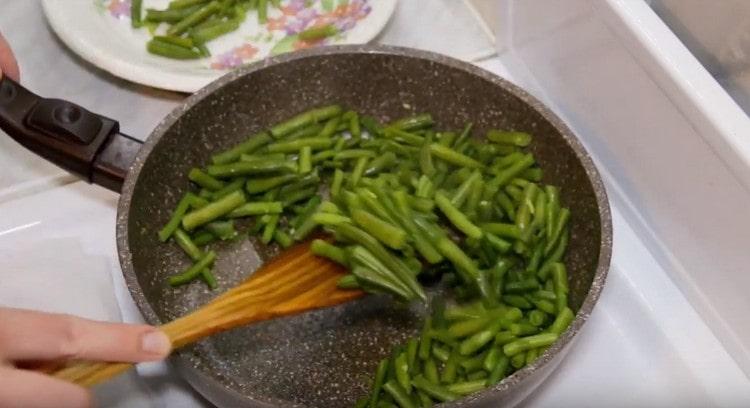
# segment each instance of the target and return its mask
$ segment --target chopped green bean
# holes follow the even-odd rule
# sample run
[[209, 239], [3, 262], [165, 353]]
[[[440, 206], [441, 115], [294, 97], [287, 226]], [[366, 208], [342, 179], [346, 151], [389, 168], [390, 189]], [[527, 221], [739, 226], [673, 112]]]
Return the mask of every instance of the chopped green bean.
[[454, 226], [468, 236], [468, 237], [478, 239], [482, 237], [483, 233], [481, 229], [472, 223], [466, 215], [465, 215], [451, 203], [451, 200], [441, 193], [439, 191], [435, 196], [435, 202], [442, 212], [451, 222]]
[[338, 263], [343, 265], [347, 265], [347, 260], [346, 254], [344, 250], [333, 245], [323, 240], [317, 239], [312, 242], [311, 247], [311, 252], [316, 255], [328, 258]]
[[302, 113], [272, 127], [269, 132], [276, 138], [281, 138], [297, 130], [313, 123], [322, 121], [341, 114], [342, 108], [337, 105], [330, 105], [324, 107], [312, 109]]
[[384, 128], [384, 134], [385, 136], [404, 143], [417, 146], [422, 146], [424, 143], [424, 139], [423, 137], [409, 132], [401, 129], [390, 127]]
[[534, 157], [530, 154], [526, 154], [519, 160], [508, 167], [498, 172], [498, 173], [489, 183], [493, 186], [500, 187], [504, 186], [522, 172], [534, 164]]
[[220, 11], [220, 4], [216, 1], [212, 1], [212, 2], [202, 7], [198, 10], [178, 22], [167, 30], [167, 34], [172, 35], [179, 35], [185, 32], [192, 27], [207, 19]]
[[571, 309], [566, 306], [561, 310], [556, 318], [553, 322], [548, 329], [549, 332], [555, 334], [559, 336], [563, 333], [574, 319], [574, 315]]
[[391, 123], [389, 127], [395, 128], [407, 131], [417, 130], [423, 128], [432, 126], [434, 123], [432, 116], [429, 114], [421, 114], [415, 116], [407, 117], [403, 118]]
[[510, 361], [508, 357], [504, 355], [501, 355], [497, 363], [493, 368], [487, 381], [489, 385], [490, 384], [495, 384], [501, 380], [505, 375], [510, 363]]
[[340, 278], [337, 283], [337, 287], [341, 289], [360, 289], [361, 286], [355, 275], [351, 274], [347, 274]]
[[472, 282], [479, 277], [479, 272], [477, 267], [472, 259], [452, 241], [448, 237], [443, 237], [436, 242], [435, 245], [439, 252], [448, 259], [461, 271], [468, 275], [466, 279], [467, 282]]
[[386, 245], [394, 249], [401, 249], [406, 243], [407, 235], [406, 231], [363, 210], [356, 209], [351, 212], [353, 221], [381, 242]]
[[185, 229], [190, 231], [197, 227], [208, 223], [231, 212], [236, 208], [245, 203], [246, 200], [242, 192], [234, 192], [226, 196], [201, 208], [186, 214], [182, 219], [182, 224]]
[[284, 206], [288, 206], [295, 203], [303, 200], [308, 199], [316, 194], [318, 190], [317, 186], [313, 186], [301, 189], [297, 189], [284, 194], [279, 197], [281, 199]]
[[333, 141], [331, 138], [325, 137], [312, 137], [310, 138], [301, 138], [276, 142], [268, 145], [267, 150], [272, 153], [278, 152], [283, 153], [291, 153], [299, 151], [302, 147], [308, 147], [315, 150], [330, 147]]
[[397, 159], [396, 155], [392, 152], [386, 152], [372, 160], [364, 171], [364, 175], [371, 176], [380, 172], [396, 163]]
[[557, 306], [549, 300], [545, 299], [539, 299], [537, 300], [533, 300], [532, 302], [537, 308], [539, 310], [551, 315], [555, 314], [557, 310]]
[[308, 173], [312, 171], [312, 146], [303, 146], [300, 151], [299, 160], [299, 173]]
[[312, 27], [307, 29], [303, 31], [298, 34], [298, 38], [303, 41], [315, 41], [319, 40], [336, 35], [339, 31], [334, 25], [330, 24], [325, 25]]
[[555, 245], [560, 238], [564, 231], [567, 225], [568, 221], [570, 217], [570, 211], [566, 208], [562, 208], [559, 212], [556, 219], [556, 224], [552, 236], [548, 242], [545, 248], [545, 255], [549, 255], [553, 250]]
[[478, 370], [482, 370], [483, 361], [486, 353], [480, 353], [472, 357], [467, 357], [462, 361], [460, 362], [460, 366], [464, 371], [466, 373], [470, 373], [474, 372]]
[[460, 355], [457, 349], [454, 348], [445, 364], [440, 378], [441, 382], [449, 384], [455, 382], [457, 376], [457, 372]]
[[444, 348], [437, 344], [433, 343], [432, 348], [432, 355], [436, 358], [442, 362], [446, 362], [449, 359], [450, 355], [450, 351]]
[[202, 57], [201, 53], [191, 48], [184, 47], [173, 43], [154, 38], [147, 42], [147, 51], [153, 54], [169, 58], [182, 60], [197, 59]]
[[155, 10], [157, 9], [146, 9], [146, 13], [145, 20], [149, 22], [154, 22], [158, 23], [163, 22], [172, 23], [176, 23], [202, 8], [202, 5], [195, 5], [195, 6], [179, 9]]
[[292, 140], [302, 138], [307, 138], [317, 136], [319, 136], [324, 127], [318, 123], [311, 123], [311, 124], [304, 126], [283, 137], [288, 140]]
[[405, 390], [407, 394], [411, 392], [412, 387], [410, 382], [409, 371], [409, 367], [407, 353], [403, 352], [398, 355], [394, 361], [395, 366], [396, 379], [401, 387]]
[[330, 190], [331, 196], [336, 199], [340, 194], [341, 188], [343, 182], [344, 174], [341, 169], [335, 169], [333, 179]]
[[283, 212], [283, 207], [282, 203], [277, 201], [271, 202], [263, 202], [258, 201], [246, 203], [235, 208], [235, 209], [228, 213], [228, 217], [233, 218], [237, 218], [269, 214], [279, 214]]
[[286, 174], [262, 178], [253, 178], [248, 180], [244, 189], [250, 194], [255, 194], [265, 192], [288, 183], [289, 182], [296, 179], [298, 177], [293, 174]]
[[491, 130], [487, 132], [487, 139], [495, 143], [514, 145], [520, 147], [524, 147], [528, 146], [531, 142], [532, 138], [528, 133], [512, 131], [507, 131]]
[[163, 229], [159, 231], [159, 240], [163, 242], [167, 241], [177, 229], [181, 223], [183, 217], [191, 207], [198, 208], [205, 206], [208, 202], [204, 202], [201, 206], [196, 207], [192, 204], [199, 200], [204, 200], [191, 193], [186, 193], [177, 205], [168, 222]]
[[425, 320], [421, 333], [419, 344], [418, 353], [420, 360], [428, 360], [430, 356], [431, 342], [431, 338], [429, 335], [429, 333], [432, 328], [432, 318], [428, 316]]
[[519, 239], [521, 235], [521, 232], [517, 225], [500, 223], [486, 223], [481, 225], [481, 227], [486, 233], [493, 234], [499, 237], [507, 238], [512, 239]]
[[237, 237], [238, 233], [234, 227], [234, 222], [231, 220], [227, 221], [214, 221], [206, 224], [205, 228], [210, 232], [217, 238], [221, 240], [229, 240]]
[[455, 146], [460, 146], [466, 142], [469, 138], [471, 135], [471, 131], [473, 127], [473, 123], [468, 123], [453, 144]]
[[343, 215], [331, 213], [318, 212], [312, 216], [314, 222], [320, 225], [328, 226], [332, 226], [339, 225], [343, 223], [351, 223], [351, 218]]
[[242, 190], [246, 182], [245, 178], [238, 178], [226, 184], [222, 188], [218, 190], [213, 193], [211, 198], [215, 201], [233, 192], [237, 191]]
[[280, 218], [279, 214], [275, 214], [270, 216], [268, 222], [265, 223], [261, 238], [261, 242], [268, 245], [273, 238]]
[[487, 329], [478, 332], [470, 336], [460, 343], [459, 350], [460, 354], [464, 356], [471, 355], [492, 341], [501, 328], [502, 321], [496, 321], [490, 325]]
[[366, 167], [369, 160], [369, 157], [361, 157], [357, 159], [354, 170], [352, 172], [351, 176], [348, 181], [349, 181], [349, 187], [355, 187], [358, 185], [361, 178], [364, 173]]
[[453, 205], [460, 208], [464, 203], [473, 187], [474, 187], [475, 183], [481, 179], [482, 173], [479, 171], [475, 171], [467, 178], [466, 178], [456, 190], [450, 200]]
[[202, 231], [200, 232], [194, 236], [193, 241], [196, 246], [202, 246], [212, 242], [216, 240], [217, 238], [211, 233], [207, 231]]
[[502, 346], [513, 341], [517, 339], [517, 338], [512, 332], [508, 331], [500, 331], [495, 337], [494, 341], [494, 345], [498, 346]]
[[483, 380], [478, 380], [463, 382], [455, 383], [451, 384], [446, 387], [448, 391], [452, 392], [459, 395], [468, 395], [479, 391], [486, 388], [486, 380], [482, 379]]
[[548, 241], [551, 241], [555, 232], [558, 216], [560, 210], [559, 189], [553, 186], [545, 186], [544, 191], [547, 198], [546, 209], [546, 214], [545, 218], [546, 222], [546, 237]]
[[290, 247], [293, 241], [292, 240], [290, 236], [285, 232], [277, 228], [274, 232], [274, 239], [281, 247], [286, 248]]
[[168, 9], [181, 9], [197, 5], [201, 5], [211, 0], [171, 0], [168, 6]]
[[350, 224], [344, 223], [336, 226], [336, 231], [351, 241], [359, 243], [361, 245], [372, 254], [374, 258], [381, 262], [392, 275], [418, 297], [424, 300], [426, 297], [424, 291], [406, 265], [398, 258], [392, 255], [373, 237], [366, 232]]
[[554, 333], [544, 333], [521, 338], [503, 346], [504, 354], [510, 357], [534, 348], [549, 346], [557, 340], [558, 335]]
[[437, 157], [455, 165], [472, 168], [480, 168], [484, 166], [479, 162], [466, 155], [459, 153], [450, 148], [436, 143], [430, 145], [430, 152]]
[[448, 402], [453, 401], [459, 398], [460, 396], [448, 390], [437, 384], [431, 383], [424, 377], [420, 375], [415, 377], [412, 381], [412, 384], [418, 389], [424, 392], [431, 397], [437, 400], [444, 402]]
[[526, 353], [521, 353], [512, 357], [510, 360], [512, 367], [518, 370], [524, 367], [526, 363]]
[[336, 160], [340, 160], [357, 159], [363, 157], [367, 157], [372, 158], [376, 155], [373, 151], [365, 149], [351, 149], [347, 150], [343, 150], [335, 154]]
[[131, 0], [131, 6], [130, 10], [131, 20], [131, 26], [134, 28], [140, 28], [142, 25], [142, 0]]
[[212, 156], [212, 160], [213, 164], [226, 164], [238, 160], [242, 154], [249, 154], [257, 150], [267, 144], [272, 140], [269, 134], [265, 132], [262, 132], [249, 137], [246, 141], [239, 144], [230, 149]]
[[162, 42], [168, 43], [189, 49], [192, 49], [195, 45], [192, 39], [174, 36], [167, 35], [165, 36], [154, 36], [154, 40]]
[[416, 393], [422, 408], [427, 408], [432, 407], [433, 403], [433, 402], [429, 396], [425, 393], [420, 390], [417, 390]]
[[203, 253], [184, 231], [178, 228], [174, 233], [175, 240], [177, 243], [192, 260], [196, 262], [205, 255]]
[[212, 26], [195, 29], [190, 31], [190, 38], [197, 44], [204, 44], [221, 36], [231, 32], [236, 31], [239, 27], [239, 22], [235, 20], [228, 20]]
[[382, 387], [389, 367], [389, 359], [385, 359], [380, 362], [376, 371], [375, 379], [373, 385], [371, 392], [371, 397], [369, 401], [369, 407], [376, 407], [380, 393]]
[[268, 4], [268, 0], [259, 0], [258, 2], [258, 6], [257, 10], [258, 14], [258, 23], [261, 24], [266, 24], [267, 22]]
[[525, 360], [526, 365], [530, 365], [531, 364], [538, 358], [539, 349], [534, 349], [528, 350], [525, 357], [526, 361]]
[[380, 288], [398, 296], [404, 300], [410, 300], [414, 297], [408, 290], [408, 288], [403, 287], [394, 279], [370, 268], [356, 264], [350, 271], [360, 280], [377, 288]]
[[530, 278], [515, 282], [510, 282], [505, 285], [505, 293], [522, 293], [535, 291], [539, 289], [540, 287], [539, 283], [536, 278], [530, 276]]
[[546, 313], [540, 310], [532, 310], [529, 314], [528, 319], [531, 325], [538, 327], [544, 326], [547, 320], [547, 316]]
[[438, 370], [435, 361], [429, 356], [425, 361], [424, 366], [424, 370], [423, 368], [425, 378], [432, 384], [438, 384], [440, 383]]
[[401, 385], [393, 381], [388, 381], [383, 385], [383, 389], [397, 402], [400, 408], [416, 408], [416, 407], [408, 395], [409, 391], [404, 389]]
[[169, 284], [172, 286], [178, 286], [184, 284], [189, 283], [199, 277], [204, 269], [209, 267], [216, 259], [216, 253], [212, 251], [209, 251], [197, 262], [181, 274], [173, 276], [169, 278]]
[[214, 177], [223, 178], [242, 176], [263, 175], [271, 173], [298, 173], [298, 167], [296, 163], [285, 160], [270, 159], [259, 159], [251, 161], [244, 161], [220, 165], [211, 165], [207, 167], [208, 174]]
[[[416, 338], [411, 338], [407, 344], [407, 355], [408, 359], [407, 360], [409, 368], [409, 373], [413, 373], [418, 365], [417, 362], [417, 356], [419, 344], [419, 340]], [[410, 385], [404, 388], [410, 389]]]

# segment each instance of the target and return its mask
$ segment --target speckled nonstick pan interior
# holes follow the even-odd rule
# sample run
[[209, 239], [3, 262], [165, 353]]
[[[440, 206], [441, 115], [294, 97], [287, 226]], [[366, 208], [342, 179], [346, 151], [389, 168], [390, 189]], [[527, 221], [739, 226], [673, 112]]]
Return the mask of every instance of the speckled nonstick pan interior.
[[[221, 288], [213, 293], [200, 284], [171, 289], [165, 279], [188, 266], [188, 260], [176, 246], [157, 242], [157, 230], [166, 222], [177, 201], [189, 187], [186, 175], [190, 168], [207, 163], [211, 154], [243, 140], [249, 135], [310, 107], [336, 102], [386, 121], [414, 113], [430, 112], [441, 127], [455, 129], [473, 121], [477, 135], [492, 127], [530, 132], [536, 137], [531, 148], [544, 169], [545, 181], [562, 187], [562, 201], [572, 209], [570, 248], [566, 259], [570, 276], [570, 301], [578, 314], [569, 331], [538, 360], [491, 389], [448, 406], [499, 406], [520, 401], [553, 370], [592, 310], [605, 281], [611, 250], [610, 214], [603, 185], [587, 153], [565, 125], [535, 99], [513, 85], [479, 68], [435, 54], [401, 48], [340, 46], [288, 54], [234, 71], [192, 96], [161, 123], [142, 148], [124, 185], [118, 211], [117, 236], [122, 267], [135, 301], [149, 322], [157, 325], [187, 313], [244, 279], [274, 251], [246, 239], [218, 246], [219, 259], [215, 268]], [[302, 406], [331, 408], [349, 406], [367, 391], [376, 363], [391, 352], [391, 348], [419, 330], [422, 309], [398, 307], [387, 298], [371, 296], [351, 304], [240, 328], [211, 338], [177, 353], [173, 360], [191, 384], [215, 404], [223, 406]]]

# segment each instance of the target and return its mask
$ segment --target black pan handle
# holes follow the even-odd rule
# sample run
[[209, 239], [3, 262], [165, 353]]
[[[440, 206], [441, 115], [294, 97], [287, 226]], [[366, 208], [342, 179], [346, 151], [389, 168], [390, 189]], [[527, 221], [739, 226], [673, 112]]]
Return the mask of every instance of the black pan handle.
[[120, 191], [125, 177], [142, 143], [135, 139], [119, 133], [119, 122], [93, 113], [73, 103], [64, 100], [43, 98], [29, 91], [5, 75], [0, 80], [0, 128], [25, 147], [55, 164], [91, 183], [95, 183], [116, 192]]

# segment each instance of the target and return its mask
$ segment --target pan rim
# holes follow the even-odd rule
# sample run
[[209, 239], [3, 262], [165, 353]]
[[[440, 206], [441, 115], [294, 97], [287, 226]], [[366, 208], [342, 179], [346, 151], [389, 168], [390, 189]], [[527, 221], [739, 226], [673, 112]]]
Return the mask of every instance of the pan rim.
[[[158, 325], [162, 323], [147, 299], [138, 281], [133, 264], [128, 239], [128, 218], [134, 190], [146, 159], [163, 136], [186, 112], [219, 89], [246, 75], [270, 67], [308, 58], [332, 55], [378, 54], [427, 60], [460, 70], [497, 85], [529, 105], [554, 127], [572, 150], [583, 167], [594, 193], [600, 220], [599, 258], [590, 288], [572, 323], [559, 339], [536, 360], [492, 387], [452, 403], [439, 404], [443, 407], [454, 407], [488, 403], [496, 397], [521, 383], [533, 373], [562, 355], [562, 351], [570, 346], [588, 319], [602, 292], [610, 266], [613, 238], [611, 212], [605, 186], [591, 156], [578, 138], [562, 120], [543, 103], [523, 89], [503, 78], [475, 65], [433, 52], [403, 47], [376, 45], [337, 45], [304, 50], [277, 56], [242, 67], [221, 77], [187, 98], [157, 125], [138, 153], [125, 179], [118, 204], [116, 234], [119, 260], [127, 286], [142, 315], [149, 324]], [[203, 367], [196, 367], [176, 352], [173, 358], [180, 360], [181, 366], [190, 368], [204, 380], [209, 380], [238, 400], [249, 400], [247, 396], [227, 387]], [[269, 406], [283, 401], [259, 400], [252, 399], [258, 403]]]

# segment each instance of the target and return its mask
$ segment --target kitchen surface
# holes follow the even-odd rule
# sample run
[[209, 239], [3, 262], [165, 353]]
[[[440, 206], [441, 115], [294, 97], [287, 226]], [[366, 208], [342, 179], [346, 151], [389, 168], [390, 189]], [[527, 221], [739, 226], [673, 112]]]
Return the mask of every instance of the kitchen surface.
[[717, 2], [710, 10], [710, 18], [706, 18], [706, 13], [701, 11], [702, 2], [698, 0], [651, 0], [651, 6], [654, 10], [684, 43], [690, 51], [746, 112], [750, 112], [750, 4], [741, 0], [728, 0]]
[[[594, 92], [573, 90], [579, 83], [594, 86], [597, 73], [576, 71], [590, 55], [621, 56], [638, 54], [625, 41], [613, 40], [593, 44], [578, 40], [600, 30], [626, 38], [627, 18], [643, 12], [651, 24], [660, 24], [660, 17], [672, 27], [692, 27], [696, 14], [679, 12], [679, 6], [701, 1], [651, 1], [656, 14], [625, 1], [573, 1], [540, 8], [518, 1], [401, 0], [390, 22], [374, 42], [430, 50], [467, 61], [514, 82], [545, 102], [573, 128], [599, 167], [608, 190], [613, 217], [614, 237], [612, 266], [599, 302], [560, 367], [519, 406], [529, 407], [708, 407], [750, 406], [750, 380], [743, 354], [747, 321], [736, 316], [741, 304], [715, 300], [722, 287], [701, 291], [707, 284], [690, 269], [677, 271], [670, 256], [697, 256], [684, 241], [700, 243], [701, 224], [692, 229], [692, 217], [709, 207], [672, 207], [679, 220], [655, 221], [651, 218], [667, 213], [655, 191], [667, 187], [628, 166], [660, 171], [649, 163], [657, 160], [627, 143], [622, 121], [638, 122], [640, 117], [613, 118], [592, 108], [608, 87], [622, 93], [627, 85], [607, 83]], [[0, 224], [0, 305], [70, 313], [101, 320], [136, 322], [143, 321], [122, 278], [115, 241], [117, 194], [79, 180], [31, 153], [0, 132]], [[47, 25], [39, 1], [5, 0], [0, 8], [0, 30], [11, 45], [21, 65], [21, 83], [42, 96], [69, 99], [96, 112], [119, 120], [123, 132], [144, 141], [155, 126], [186, 97], [182, 94], [154, 89], [124, 81], [92, 66], [66, 48]], [[196, 393], [165, 363], [141, 364], [136, 371], [95, 389], [101, 407], [208, 407], [213, 406]], [[697, 34], [684, 42], [734, 98], [737, 104], [747, 109], [742, 50], [750, 54], [739, 29], [735, 33], [736, 41], [713, 54], [696, 51], [692, 44], [716, 51], [710, 40]], [[715, 186], [716, 199], [745, 197], [748, 193], [738, 172], [740, 159], [724, 161], [708, 156], [705, 172], [715, 176], [703, 184]], [[709, 245], [704, 256], [724, 255], [735, 272], [741, 256], [726, 247], [727, 254]], [[685, 156], [723, 152], [719, 146], [698, 142]], [[644, 78], [641, 97], [658, 86]], [[730, 320], [730, 330], [715, 322], [717, 314]], [[571, 53], [561, 51], [560, 39], [570, 39]], [[638, 106], [635, 96], [618, 101]], [[683, 235], [676, 234], [678, 221], [684, 221]], [[623, 136], [615, 142], [605, 137], [609, 133]], [[732, 180], [726, 191], [717, 180]], [[640, 80], [635, 68], [627, 78]], [[747, 118], [737, 117], [739, 130]], [[723, 226], [731, 223], [716, 214]], [[733, 307], [736, 314], [721, 314]]]

